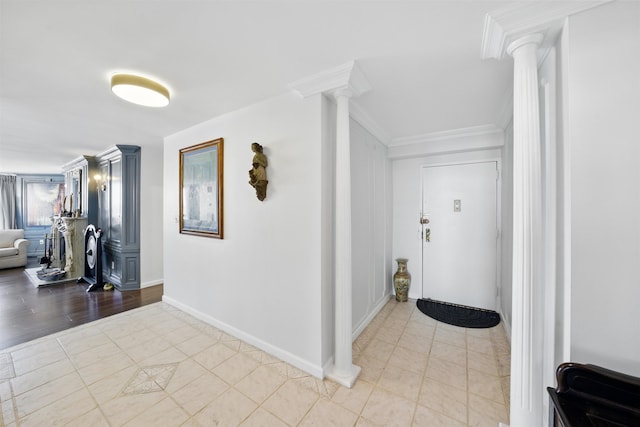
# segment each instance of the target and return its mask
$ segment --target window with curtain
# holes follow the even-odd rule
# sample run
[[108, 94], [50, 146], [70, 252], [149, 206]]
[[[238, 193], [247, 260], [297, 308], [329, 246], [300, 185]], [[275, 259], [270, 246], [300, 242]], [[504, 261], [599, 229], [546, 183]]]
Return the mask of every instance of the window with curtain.
[[15, 175], [0, 175], [0, 229], [14, 229], [17, 227], [16, 222], [16, 181], [17, 179]]

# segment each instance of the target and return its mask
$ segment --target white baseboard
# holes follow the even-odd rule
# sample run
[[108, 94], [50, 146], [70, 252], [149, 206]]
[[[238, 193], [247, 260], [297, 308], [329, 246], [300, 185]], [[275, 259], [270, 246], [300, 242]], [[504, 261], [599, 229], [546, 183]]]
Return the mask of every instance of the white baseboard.
[[309, 374], [320, 379], [324, 378], [325, 374], [325, 368], [311, 363], [285, 350], [275, 346], [260, 339], [212, 317], [163, 294], [162, 300], [168, 304], [173, 306], [229, 334], [268, 353], [273, 356], [296, 367]]
[[369, 314], [364, 318], [353, 332], [352, 335], [352, 341], [355, 341], [357, 338], [371, 322], [375, 317], [383, 308], [389, 300], [393, 296], [392, 294], [388, 294], [383, 297]]
[[159, 280], [154, 280], [143, 283], [141, 283], [140, 288], [144, 288], [162, 284], [165, 282], [161, 279], [157, 279]]

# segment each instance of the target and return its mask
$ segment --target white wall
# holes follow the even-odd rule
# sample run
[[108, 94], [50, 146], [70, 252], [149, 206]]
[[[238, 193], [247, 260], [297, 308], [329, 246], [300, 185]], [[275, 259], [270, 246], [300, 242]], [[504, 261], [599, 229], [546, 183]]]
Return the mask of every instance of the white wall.
[[[324, 153], [322, 147], [322, 95], [317, 95], [303, 100], [292, 94], [286, 94], [210, 120], [166, 138], [164, 146], [164, 252], [165, 300], [182, 308], [316, 376], [322, 376], [323, 357], [322, 353], [323, 329], [323, 295], [322, 282], [328, 275], [323, 270], [323, 241], [322, 199], [326, 194], [326, 184], [322, 179]], [[220, 137], [224, 138], [224, 240], [179, 234], [178, 229], [178, 163], [179, 149]], [[254, 189], [248, 184], [248, 173], [253, 155], [250, 148], [252, 141], [262, 144], [269, 161], [267, 198], [262, 202], [257, 200]]]
[[507, 334], [510, 338], [512, 319], [512, 298], [513, 294], [512, 289], [513, 243], [513, 122], [511, 121], [505, 130], [504, 139], [504, 147], [502, 151], [502, 178], [501, 201], [502, 205], [501, 216], [501, 245], [500, 276], [500, 290], [498, 311], [500, 312]]
[[147, 144], [141, 147], [141, 186], [140, 215], [141, 219], [140, 234], [140, 256], [141, 288], [162, 283], [163, 279], [163, 198], [163, 143], [159, 141], [154, 144]]
[[570, 140], [571, 188], [571, 264], [572, 268], [571, 301], [571, 357], [573, 361], [597, 364], [633, 375], [640, 376], [640, 338], [640, 312], [637, 305], [640, 299], [640, 129], [637, 122], [640, 117], [640, 2], [613, 2], [570, 17], [568, 36], [568, 78], [566, 127]]
[[559, 41], [556, 43], [557, 57], [556, 64], [557, 68], [556, 79], [557, 86], [557, 154], [556, 162], [557, 170], [557, 199], [556, 224], [557, 228], [556, 269], [556, 310], [555, 319], [556, 323], [555, 332], [555, 359], [557, 364], [570, 360], [571, 302], [571, 181], [570, 158], [570, 140], [567, 134], [567, 125], [564, 120], [567, 115], [568, 83], [567, 63], [568, 41], [568, 25], [564, 25]]
[[[409, 298], [422, 298], [422, 243], [420, 234], [421, 228], [419, 221], [422, 200], [421, 187], [421, 166], [431, 165], [461, 163], [501, 159], [501, 149], [497, 148], [502, 146], [504, 134], [500, 133], [491, 133], [481, 136], [475, 135], [469, 139], [470, 145], [475, 151], [461, 152], [445, 154], [435, 150], [437, 154], [411, 158], [400, 158], [392, 161], [393, 215], [392, 260], [399, 258], [409, 258], [407, 268], [412, 276], [411, 285], [409, 291]], [[423, 153], [431, 151], [427, 145], [422, 147], [402, 147], [402, 155], [412, 152]], [[464, 136], [456, 141], [447, 141], [460, 150], [466, 145]], [[396, 270], [397, 266], [393, 260], [391, 264], [392, 275]], [[491, 148], [484, 150], [477, 150], [483, 146]]]
[[391, 222], [389, 204], [390, 196], [387, 184], [390, 180], [390, 163], [387, 159], [386, 148], [380, 141], [356, 121], [350, 120], [352, 189], [352, 270], [353, 302], [352, 317], [354, 336], [358, 336], [388, 300], [391, 289], [391, 281], [392, 273], [386, 248], [390, 242], [390, 235], [388, 226]]

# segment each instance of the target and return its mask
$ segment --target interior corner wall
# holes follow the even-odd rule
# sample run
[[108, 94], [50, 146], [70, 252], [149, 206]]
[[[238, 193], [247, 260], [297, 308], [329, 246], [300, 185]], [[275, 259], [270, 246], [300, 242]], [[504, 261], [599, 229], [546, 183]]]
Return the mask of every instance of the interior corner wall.
[[512, 306], [513, 284], [512, 272], [513, 260], [513, 140], [513, 122], [511, 121], [505, 130], [504, 135], [504, 146], [502, 152], [502, 197], [501, 197], [503, 209], [501, 211], [501, 253], [500, 286], [499, 305], [498, 309], [502, 317], [507, 333], [510, 339], [512, 319]]
[[391, 221], [389, 208], [389, 199], [390, 163], [387, 158], [386, 147], [373, 135], [355, 120], [350, 119], [351, 160], [352, 230], [352, 292], [353, 296], [352, 311], [352, 324], [354, 339], [367, 326], [388, 300], [391, 290], [391, 264], [386, 249], [390, 240], [388, 225]]
[[141, 181], [140, 210], [141, 223], [140, 228], [140, 288], [142, 288], [163, 283], [163, 264], [162, 260], [163, 252], [163, 216], [161, 215], [163, 208], [163, 150], [162, 141], [141, 145], [141, 158], [140, 177]]
[[[164, 147], [164, 300], [265, 351], [317, 377], [323, 376], [322, 365], [322, 228], [322, 95], [301, 99], [291, 92], [210, 120], [165, 138]], [[224, 239], [207, 238], [179, 233], [179, 149], [224, 137], [223, 197]], [[253, 154], [250, 147], [253, 142], [261, 143], [269, 163], [267, 169], [269, 183], [265, 200], [261, 202], [248, 182]]]
[[555, 351], [555, 361], [557, 365], [570, 359], [571, 299], [571, 211], [570, 150], [569, 139], [566, 132], [567, 102], [568, 97], [567, 93], [568, 83], [567, 79], [568, 25], [568, 19], [564, 25], [559, 40], [556, 44], [557, 54], [556, 69], [557, 83], [557, 121], [557, 157], [556, 161], [557, 175], [556, 204], [557, 208], [556, 225], [557, 236], [556, 265]]
[[570, 139], [571, 242], [571, 361], [598, 365], [640, 377], [638, 358], [640, 352], [640, 323], [638, 319], [638, 302], [640, 298], [640, 222], [637, 217], [640, 210], [640, 129], [637, 122], [640, 115], [640, 54], [640, 2], [612, 2], [570, 17], [568, 34], [567, 101], [566, 132]]
[[[418, 221], [422, 206], [421, 171], [422, 166], [501, 160], [501, 149], [497, 148], [492, 149], [445, 154], [393, 160], [391, 164], [393, 202], [392, 225], [393, 229], [392, 244], [391, 274], [396, 271], [394, 259], [399, 258], [409, 258], [407, 268], [412, 277], [408, 297], [414, 299], [422, 298], [422, 249], [421, 226]], [[484, 135], [487, 146], [494, 147], [503, 143], [503, 134], [498, 134]]]

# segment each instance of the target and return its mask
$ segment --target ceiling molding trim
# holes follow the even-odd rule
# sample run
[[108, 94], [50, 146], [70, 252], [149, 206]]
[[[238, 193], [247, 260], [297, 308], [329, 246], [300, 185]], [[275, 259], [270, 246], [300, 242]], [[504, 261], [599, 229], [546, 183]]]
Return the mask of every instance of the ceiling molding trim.
[[482, 125], [445, 131], [435, 132], [427, 134], [413, 136], [407, 137], [395, 138], [390, 142], [389, 147], [395, 147], [419, 144], [425, 144], [448, 140], [495, 134], [500, 134], [504, 132], [504, 130], [492, 124]]
[[409, 158], [431, 157], [433, 156], [454, 154], [476, 152], [492, 152], [498, 156], [500, 151], [504, 146], [504, 132], [465, 137], [460, 139], [435, 141], [425, 144], [418, 143], [414, 144], [390, 147], [387, 150], [387, 158], [393, 160]]
[[578, 1], [556, 2], [547, 1], [541, 2], [520, 2], [508, 5], [486, 15], [482, 41], [481, 53], [482, 59], [494, 58], [500, 60], [504, 58], [507, 46], [516, 39], [527, 34], [538, 32], [545, 35], [545, 40], [542, 44], [543, 46], [553, 42], [557, 36], [564, 20], [569, 16], [607, 3], [613, 0], [600, 0], [596, 1]]
[[383, 144], [387, 146], [391, 143], [391, 138], [387, 132], [376, 122], [372, 119], [366, 111], [352, 99], [350, 102], [350, 106], [349, 110], [351, 118], [360, 124]]
[[[65, 171], [69, 170], [75, 166], [78, 162], [84, 159], [89, 161], [93, 161], [95, 160], [95, 156], [85, 155], [80, 155], [73, 160], [66, 163], [61, 167], [62, 171]], [[89, 179], [93, 179], [93, 177], [88, 177]]]
[[346, 63], [334, 68], [306, 77], [289, 84], [289, 88], [303, 98], [322, 93], [328, 94], [340, 89], [349, 89], [355, 97], [359, 96], [367, 91], [371, 90], [371, 86], [356, 61], [350, 61]]

